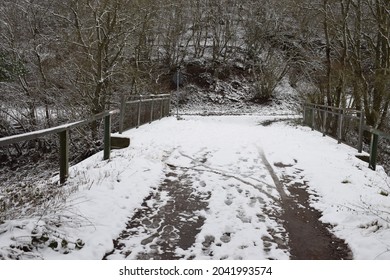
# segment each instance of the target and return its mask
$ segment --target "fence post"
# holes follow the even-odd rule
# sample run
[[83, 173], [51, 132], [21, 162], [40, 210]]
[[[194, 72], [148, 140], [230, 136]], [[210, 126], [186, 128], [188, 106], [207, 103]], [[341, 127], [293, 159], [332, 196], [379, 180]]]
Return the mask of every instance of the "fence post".
[[326, 136], [326, 129], [327, 131], [326, 127], [327, 123], [327, 118], [328, 112], [326, 107], [324, 110], [323, 128], [323, 136]]
[[139, 128], [141, 120], [141, 109], [142, 97], [141, 94], [139, 98], [138, 109], [137, 124], [136, 128]]
[[364, 127], [363, 129], [364, 122], [364, 118], [363, 111], [360, 111], [359, 129], [358, 148], [358, 152], [361, 153], [362, 153], [363, 147], [363, 133]]
[[119, 126], [119, 134], [122, 134], [124, 128], [123, 125], [124, 127], [124, 122], [125, 106], [126, 106], [125, 101], [125, 97], [123, 94], [121, 97], [120, 111]]
[[343, 109], [339, 109], [339, 119], [338, 136], [338, 143], [340, 144], [342, 141], [342, 135], [343, 121], [344, 111]]
[[378, 138], [379, 138], [378, 134], [374, 133], [372, 133], [370, 147], [369, 167], [369, 168], [375, 171], [376, 167], [377, 153], [378, 142]]
[[151, 107], [150, 118], [150, 122], [149, 122], [150, 124], [153, 120], [153, 116], [154, 106], [154, 96], [151, 96], [151, 100], [152, 98], [151, 103]]
[[111, 115], [109, 115], [104, 118], [104, 155], [103, 159], [107, 161], [110, 157], [111, 143]]
[[67, 130], [63, 130], [65, 131], [59, 132], [60, 144], [60, 182], [61, 184], [65, 182], [69, 174], [69, 131]]
[[162, 99], [161, 101], [160, 116], [160, 120], [163, 116], [164, 103], [164, 99]]
[[314, 128], [315, 124], [315, 108], [313, 105], [312, 110], [312, 114], [311, 127], [314, 132], [315, 126]]
[[169, 97], [167, 99], [168, 104], [167, 115], [168, 117], [170, 115], [171, 107], [171, 94], [169, 94]]

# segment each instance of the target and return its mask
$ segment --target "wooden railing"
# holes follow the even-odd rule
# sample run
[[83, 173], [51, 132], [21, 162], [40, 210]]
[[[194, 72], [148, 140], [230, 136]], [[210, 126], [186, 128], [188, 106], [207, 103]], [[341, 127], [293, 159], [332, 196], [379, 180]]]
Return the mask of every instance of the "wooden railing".
[[141, 124], [148, 123], [161, 118], [168, 115], [170, 111], [170, 94], [163, 94], [159, 95], [140, 95], [130, 96], [129, 101], [127, 101], [122, 97], [120, 109], [119, 134], [123, 131], [134, 127], [138, 128]]
[[[112, 132], [111, 119], [112, 115], [119, 114], [119, 131], [120, 133], [133, 127], [125, 125], [127, 120], [133, 117], [129, 113], [127, 106], [130, 105], [135, 105], [137, 109], [136, 114], [136, 124], [134, 127], [138, 128], [141, 124], [153, 122], [152, 121], [169, 115], [170, 94], [164, 95], [132, 96], [132, 98], [137, 100], [126, 101], [123, 97], [119, 109], [103, 112], [95, 115], [87, 119], [66, 124], [46, 129], [0, 138], [0, 148], [6, 146], [20, 142], [34, 140], [48, 135], [57, 134], [59, 137], [60, 179], [60, 183], [64, 183], [69, 175], [69, 134], [70, 130], [86, 125], [101, 119], [104, 119], [104, 137], [103, 141], [104, 145], [103, 160], [106, 160], [110, 158], [111, 145], [111, 130]], [[141, 113], [146, 104], [150, 104], [147, 111], [149, 118], [147, 121], [141, 119], [142, 114]], [[159, 105], [158, 116], [154, 110]]]
[[342, 108], [310, 103], [304, 103], [303, 108], [303, 113], [304, 123], [312, 128], [312, 130], [317, 130], [323, 133], [324, 136], [327, 135], [337, 138], [339, 144], [343, 142], [343, 132], [346, 131], [346, 124], [347, 120], [354, 120], [358, 123], [357, 128], [358, 132], [357, 149], [360, 154], [363, 150], [363, 135], [365, 131], [369, 132], [371, 134], [371, 138], [369, 152], [369, 167], [374, 170], [376, 169], [379, 137], [381, 137], [390, 140], [390, 134], [388, 134], [365, 124], [364, 113], [361, 111], [348, 108]]
[[377, 129], [371, 127], [365, 126], [365, 130], [371, 133], [370, 153], [369, 167], [374, 170], [376, 169], [377, 160], [378, 152], [378, 147], [379, 137], [384, 138], [388, 140], [390, 140], [390, 134], [385, 133]]

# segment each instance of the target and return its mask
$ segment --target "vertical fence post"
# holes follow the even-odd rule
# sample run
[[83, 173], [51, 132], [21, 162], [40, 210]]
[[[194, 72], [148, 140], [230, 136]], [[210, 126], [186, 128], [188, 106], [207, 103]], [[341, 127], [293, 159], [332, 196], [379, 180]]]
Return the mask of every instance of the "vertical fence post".
[[123, 94], [121, 97], [120, 111], [119, 122], [119, 134], [123, 134], [122, 133], [124, 129], [124, 122], [125, 106], [126, 106], [125, 101], [125, 97]]
[[151, 105], [150, 118], [150, 122], [149, 122], [150, 124], [153, 120], [154, 103], [154, 95], [151, 95]]
[[162, 101], [163, 105], [163, 117], [164, 117], [168, 116], [166, 115], [167, 105], [166, 100], [164, 97]]
[[369, 168], [374, 170], [376, 169], [377, 153], [378, 141], [379, 135], [373, 132], [372, 133], [370, 147], [369, 167]]
[[167, 111], [167, 116], [171, 115], [170, 114], [171, 108], [171, 93], [167, 99], [168, 106]]
[[104, 155], [103, 159], [107, 161], [110, 157], [111, 143], [111, 115], [108, 115], [104, 117]]
[[65, 182], [69, 174], [69, 130], [65, 130], [59, 133], [60, 143], [60, 182], [61, 184]]
[[315, 106], [312, 107], [311, 126], [312, 130], [316, 129], [315, 128]]
[[141, 120], [141, 107], [142, 101], [142, 97], [141, 94], [139, 98], [138, 109], [137, 124], [136, 128], [138, 128], [140, 126]]
[[342, 141], [342, 133], [343, 123], [344, 111], [343, 109], [339, 109], [339, 118], [338, 135], [338, 143], [340, 144]]
[[327, 126], [327, 118], [328, 112], [326, 107], [323, 112], [324, 112], [323, 126], [322, 130], [323, 128], [323, 136], [326, 136]]
[[363, 147], [363, 133], [364, 127], [363, 129], [364, 122], [364, 118], [363, 111], [360, 111], [359, 129], [358, 148], [358, 152], [361, 153], [362, 153]]
[[161, 99], [160, 115], [160, 120], [163, 116], [164, 104], [164, 99]]

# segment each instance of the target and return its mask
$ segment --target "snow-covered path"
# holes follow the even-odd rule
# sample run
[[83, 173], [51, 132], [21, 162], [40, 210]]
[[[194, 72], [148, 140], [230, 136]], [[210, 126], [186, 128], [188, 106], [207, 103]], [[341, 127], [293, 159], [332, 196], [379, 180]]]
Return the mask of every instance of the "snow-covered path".
[[[282, 251], [275, 241], [273, 235], [281, 240], [284, 233], [282, 227], [277, 234], [278, 224], [264, 212], [275, 211], [276, 206], [279, 196], [274, 187], [272, 181], [260, 162], [258, 152], [255, 145], [248, 146], [242, 145], [241, 141], [232, 141], [227, 147], [220, 143], [220, 148], [201, 147], [196, 153], [187, 154], [189, 147], [185, 143], [179, 148], [168, 152], [165, 161], [166, 166], [165, 170], [166, 178], [153, 195], [146, 200], [144, 205], [129, 222], [127, 231], [122, 232], [117, 245], [117, 250], [107, 258], [156, 259], [261, 259], [269, 258], [284, 259], [288, 258], [286, 245]], [[224, 138], [214, 139], [217, 146], [219, 141]], [[273, 236], [268, 232], [272, 230]]]
[[[242, 135], [250, 135], [248, 131], [241, 131], [242, 127], [233, 127], [229, 129], [215, 128], [216, 134], [212, 136], [212, 141], [204, 139], [201, 131], [192, 131], [192, 139], [197, 139], [207, 145], [200, 145], [195, 149], [193, 141], [182, 141], [180, 147], [164, 152], [165, 179], [158, 189], [144, 201], [143, 205], [129, 221], [127, 227], [114, 242], [115, 250], [106, 255], [107, 259], [284, 259], [292, 258], [309, 259], [337, 259], [350, 257], [349, 249], [343, 242], [330, 234], [325, 225], [318, 221], [319, 215], [310, 208], [305, 184], [293, 184], [288, 190], [295, 193], [293, 202], [284, 189], [284, 185], [296, 180], [296, 176], [284, 177], [286, 182], [281, 182], [268, 161], [261, 147], [260, 137], [243, 138]], [[278, 167], [294, 167], [278, 163]], [[306, 215], [302, 215], [306, 209]]]
[[[356, 150], [344, 145], [338, 145], [335, 141], [307, 128], [280, 122], [267, 126], [260, 125], [264, 121], [275, 117], [249, 116], [200, 117], [186, 116], [183, 121], [170, 117], [124, 134], [132, 139], [128, 149], [113, 151], [111, 161], [101, 161], [101, 154], [96, 155], [71, 168], [67, 188], [73, 191], [64, 209], [57, 211], [58, 221], [54, 230], [57, 237], [68, 240], [67, 247], [48, 248], [44, 246], [35, 253], [45, 259], [263, 259], [324, 258], [390, 259], [389, 199], [390, 180], [380, 167], [376, 172], [368, 169], [367, 164], [355, 158]], [[54, 228], [49, 224], [54, 218], [44, 216], [3, 225], [13, 229], [2, 235], [1, 247], [20, 242], [29, 230], [34, 229], [37, 235]], [[329, 247], [331, 251], [321, 255], [322, 248], [307, 248], [316, 243]], [[85, 245], [80, 249], [71, 244], [80, 239]], [[346, 241], [351, 251], [345, 246], [342, 240]], [[290, 215], [285, 215], [286, 209], [290, 211]], [[325, 235], [326, 240], [316, 234]], [[305, 223], [313, 226], [306, 228]]]
[[[143, 133], [129, 132], [134, 149], [146, 149], [162, 160], [164, 173], [163, 181], [153, 192], [151, 199], [145, 201], [151, 213], [144, 221], [130, 228], [131, 237], [117, 240], [121, 245], [108, 258], [135, 258], [232, 259], [287, 259], [292, 257], [305, 258], [346, 258], [350, 256], [342, 241], [329, 233], [319, 219], [336, 227], [333, 231], [341, 238], [366, 235], [351, 245], [353, 257], [366, 258], [386, 257], [387, 246], [383, 246], [382, 240], [373, 241], [380, 235], [389, 237], [388, 230], [379, 231], [368, 237], [362, 228], [366, 221], [375, 222], [379, 219], [366, 211], [350, 210], [353, 204], [360, 205], [355, 192], [360, 192], [359, 197], [366, 196], [369, 201], [388, 201], [388, 198], [378, 194], [380, 189], [385, 188], [384, 173], [370, 171], [365, 164], [354, 158], [355, 150], [343, 145], [338, 145], [331, 139], [325, 138], [306, 128], [297, 128], [281, 123], [266, 127], [260, 125], [264, 117], [243, 116], [239, 117], [187, 117], [180, 121], [174, 119], [166, 120], [166, 124], [145, 128]], [[363, 253], [366, 241], [378, 247], [367, 255]], [[281, 203], [284, 195], [297, 198], [291, 203]], [[302, 224], [306, 222], [318, 231], [305, 230]], [[284, 180], [279, 189], [272, 175]], [[284, 211], [297, 212], [296, 217], [282, 215]], [[273, 175], [266, 166], [264, 159], [276, 170]], [[360, 224], [353, 220], [365, 211]], [[291, 252], [291, 245], [302, 249]], [[326, 252], [316, 252], [316, 244], [321, 244], [318, 249]], [[318, 210], [326, 212], [324, 218]], [[356, 195], [351, 200], [350, 191]], [[384, 228], [389, 226], [384, 222]]]

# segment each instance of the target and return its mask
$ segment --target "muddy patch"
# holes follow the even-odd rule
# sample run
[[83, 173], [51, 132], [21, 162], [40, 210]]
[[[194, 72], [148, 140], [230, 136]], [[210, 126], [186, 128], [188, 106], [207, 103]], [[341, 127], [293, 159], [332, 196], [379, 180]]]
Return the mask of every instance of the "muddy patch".
[[150, 259], [159, 260], [171, 260], [183, 258], [175, 253], [178, 248], [185, 250], [191, 247], [204, 222], [204, 218], [198, 215], [197, 212], [207, 208], [210, 194], [197, 191], [192, 187], [192, 177], [186, 172], [176, 170], [174, 166], [168, 165], [165, 179], [156, 191], [144, 200], [142, 205], [128, 222], [126, 228], [117, 239], [113, 240], [114, 250], [106, 255], [103, 259], [111, 259], [126, 258], [144, 260]]
[[[322, 216], [321, 212], [310, 206], [310, 198], [307, 190], [307, 186], [297, 183], [289, 185], [290, 198], [283, 201], [283, 205], [284, 211], [280, 217], [289, 236], [289, 243], [291, 259], [304, 260], [334, 260], [351, 259], [352, 255], [351, 251], [345, 241], [337, 237], [330, 232], [331, 226], [330, 224], [323, 223], [319, 220]], [[282, 181], [285, 183], [290, 183], [290, 179], [286, 178]]]
[[[345, 241], [335, 236], [331, 231], [331, 225], [320, 222], [321, 212], [310, 206], [310, 197], [307, 184], [304, 180], [303, 176], [300, 176], [301, 170], [297, 169], [293, 172], [294, 176], [287, 176], [285, 172], [285, 168], [295, 168], [291, 164], [276, 163], [275, 167], [279, 169], [283, 175], [281, 181], [278, 177], [262, 151], [259, 152], [264, 164], [270, 173], [280, 194], [280, 205], [283, 211], [274, 214], [274, 218], [280, 221], [287, 232], [284, 235], [287, 244], [290, 249], [291, 259], [302, 260], [331, 260], [352, 259], [352, 253]], [[287, 187], [288, 195], [285, 189], [285, 185]]]

